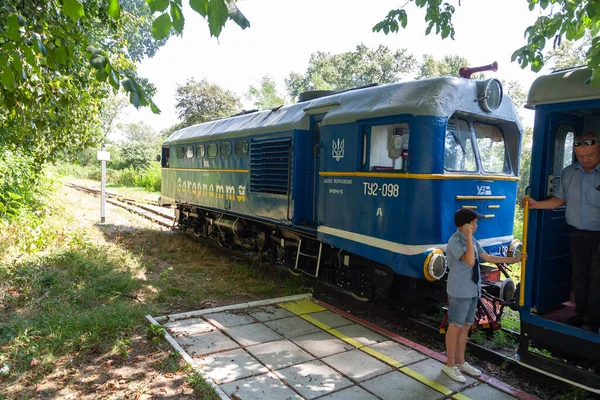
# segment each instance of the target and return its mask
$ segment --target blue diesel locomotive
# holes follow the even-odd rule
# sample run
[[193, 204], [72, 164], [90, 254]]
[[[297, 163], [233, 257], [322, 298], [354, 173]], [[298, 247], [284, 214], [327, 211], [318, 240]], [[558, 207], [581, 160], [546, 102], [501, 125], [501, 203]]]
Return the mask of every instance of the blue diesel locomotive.
[[[575, 305], [571, 298], [571, 272], [568, 229], [565, 219], [565, 207], [554, 210], [530, 210], [527, 240], [527, 258], [520, 311], [521, 319], [521, 341], [519, 349], [519, 361], [531, 368], [547, 372], [555, 377], [600, 394], [600, 334], [569, 325], [569, 320], [575, 313]], [[533, 83], [528, 96], [527, 107], [535, 110], [535, 121], [533, 135], [530, 193], [534, 199], [544, 199], [550, 197], [559, 181], [563, 168], [577, 161], [573, 151], [573, 141], [576, 136], [588, 132], [600, 132], [600, 87], [590, 86], [591, 72], [584, 68], [556, 72], [539, 78]], [[533, 348], [549, 350], [556, 357], [550, 358], [542, 355]], [[588, 200], [600, 208], [600, 191], [596, 198]], [[569, 363], [560, 362], [561, 357], [569, 359]]]
[[518, 243], [513, 240], [513, 219], [516, 198], [522, 128], [511, 101], [496, 78], [478, 82], [465, 78], [442, 77], [434, 79], [364, 87], [341, 92], [309, 92], [300, 96], [298, 103], [258, 112], [252, 112], [188, 127], [175, 132], [164, 142], [162, 150], [162, 204], [176, 204], [176, 217], [179, 228], [219, 241], [223, 246], [235, 246], [259, 251], [273, 263], [289, 267], [291, 271], [317, 277], [348, 291], [361, 300], [391, 299], [401, 304], [410, 304], [415, 294], [439, 292], [445, 300], [443, 278], [446, 271], [445, 244], [454, 231], [453, 214], [461, 207], [472, 208], [487, 218], [479, 222], [477, 238], [488, 253], [506, 255], [517, 251]]

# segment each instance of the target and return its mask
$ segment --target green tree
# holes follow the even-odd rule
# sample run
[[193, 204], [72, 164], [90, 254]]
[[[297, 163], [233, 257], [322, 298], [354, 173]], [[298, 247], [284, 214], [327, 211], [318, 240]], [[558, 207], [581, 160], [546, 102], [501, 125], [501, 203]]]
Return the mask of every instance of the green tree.
[[[180, 34], [185, 23], [181, 9], [182, 0], [52, 0], [38, 1], [4, 0], [0, 9], [0, 144], [17, 144], [25, 150], [35, 154], [39, 161], [55, 158], [66, 150], [82, 148], [96, 140], [98, 117], [102, 99], [112, 90], [123, 89], [129, 96], [130, 102], [136, 106], [150, 106], [154, 112], [160, 112], [151, 99], [155, 88], [137, 75], [135, 63], [145, 56], [152, 56], [172, 32]], [[249, 23], [237, 8], [233, 0], [190, 0], [191, 8], [207, 19], [211, 34], [218, 37], [225, 24], [230, 18], [244, 29]]]
[[586, 51], [590, 48], [592, 39], [588, 32], [584, 37], [584, 38], [578, 41], [565, 41], [551, 50], [546, 55], [546, 64], [550, 69], [557, 70], [565, 69], [577, 66], [581, 66], [586, 64]]
[[192, 78], [187, 81], [184, 85], [178, 87], [176, 91], [176, 108], [180, 119], [186, 127], [188, 126], [216, 119], [230, 116], [239, 113], [241, 109], [241, 103], [239, 98], [233, 93], [209, 82], [205, 79], [198, 81]]
[[309, 90], [344, 90], [373, 83], [391, 83], [399, 81], [402, 75], [411, 73], [416, 64], [416, 59], [404, 49], [393, 52], [386, 46], [381, 45], [375, 49], [371, 49], [363, 44], [359, 44], [354, 51], [336, 54], [322, 52], [312, 53], [307, 70], [303, 75], [293, 71], [285, 80], [288, 96], [294, 98], [302, 92]]
[[123, 134], [123, 143], [119, 146], [122, 165], [112, 165], [118, 169], [131, 167], [142, 170], [147, 168], [159, 153], [160, 145], [160, 139], [156, 132], [148, 125], [143, 122], [134, 123], [119, 124], [119, 128]]
[[284, 99], [277, 93], [276, 84], [273, 78], [269, 76], [264, 76], [261, 80], [258, 86], [250, 86], [246, 97], [253, 101], [258, 110], [265, 110], [280, 106], [285, 104]]
[[[469, 66], [468, 60], [464, 57], [456, 55], [445, 55], [442, 60], [437, 60], [431, 55], [425, 54], [421, 63], [419, 64], [416, 79], [435, 78], [433, 77], [451, 76], [458, 77], [460, 68], [463, 67]], [[485, 75], [481, 74], [474, 74], [471, 79], [483, 79]]]
[[[513, 53], [512, 60], [517, 61], [522, 68], [530, 67], [534, 72], [540, 71], [545, 61], [543, 52], [549, 42], [556, 48], [563, 40], [574, 41], [581, 39], [588, 33], [593, 38], [586, 52], [585, 58], [587, 66], [592, 72], [592, 82], [600, 85], [600, 37], [596, 37], [600, 30], [600, 6], [596, 0], [524, 0], [528, 5], [531, 11], [536, 10], [539, 16], [533, 25], [526, 28], [525, 33], [526, 44]], [[387, 34], [406, 27], [408, 22], [408, 15], [404, 7], [409, 3], [413, 2], [417, 7], [427, 9], [425, 18], [427, 26], [425, 32], [428, 36], [435, 27], [435, 33], [441, 35], [442, 39], [449, 37], [453, 39], [455, 31], [452, 21], [453, 16], [460, 4], [460, 0], [449, 0], [444, 2], [437, 0], [409, 0], [400, 8], [391, 10], [384, 19], [373, 27], [373, 31], [382, 31]]]

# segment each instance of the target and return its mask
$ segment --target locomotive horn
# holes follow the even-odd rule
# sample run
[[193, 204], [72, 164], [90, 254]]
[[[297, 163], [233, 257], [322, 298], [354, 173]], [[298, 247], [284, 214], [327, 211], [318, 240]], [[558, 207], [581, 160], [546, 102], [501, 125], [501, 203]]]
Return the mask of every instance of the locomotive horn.
[[498, 64], [497, 62], [493, 62], [493, 63], [486, 65], [478, 67], [471, 67], [473, 68], [465, 67], [461, 67], [459, 70], [459, 75], [460, 77], [469, 79], [473, 73], [485, 71], [491, 71], [496, 72], [498, 69]]

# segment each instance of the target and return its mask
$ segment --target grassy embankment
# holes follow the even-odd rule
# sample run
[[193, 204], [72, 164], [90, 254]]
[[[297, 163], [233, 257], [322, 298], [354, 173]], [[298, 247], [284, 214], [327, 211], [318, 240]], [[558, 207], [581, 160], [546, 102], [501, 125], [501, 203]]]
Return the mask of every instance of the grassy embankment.
[[[149, 340], [157, 332], [149, 331], [144, 318], [145, 314], [160, 315], [258, 299], [302, 293], [301, 281], [288, 276], [279, 276], [260, 266], [249, 266], [201, 244], [185, 235], [161, 230], [144, 220], [118, 209], [109, 209], [108, 225], [97, 226], [99, 207], [95, 198], [57, 185], [57, 189], [51, 192], [42, 208], [7, 221], [0, 221], [0, 367], [9, 370], [0, 376], [0, 398], [29, 398], [41, 394], [52, 398], [67, 386], [93, 394], [99, 379], [87, 380], [80, 374], [88, 366], [103, 362], [108, 358], [119, 363], [130, 363], [133, 355], [141, 352], [136, 347], [140, 336], [147, 338], [152, 347], [146, 352], [167, 351], [161, 341]], [[216, 398], [198, 376], [188, 372], [188, 384], [203, 398]], [[185, 367], [169, 356], [153, 366], [163, 375]], [[81, 372], [65, 372], [56, 384], [57, 370]], [[45, 394], [40, 387], [52, 387]]]

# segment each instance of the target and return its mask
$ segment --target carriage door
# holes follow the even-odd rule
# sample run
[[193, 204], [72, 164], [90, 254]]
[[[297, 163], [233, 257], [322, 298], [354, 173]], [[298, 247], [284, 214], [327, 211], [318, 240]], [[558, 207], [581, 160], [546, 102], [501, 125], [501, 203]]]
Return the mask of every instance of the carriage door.
[[[570, 300], [570, 282], [571, 276], [568, 231], [565, 219], [565, 207], [561, 207], [555, 210], [538, 210], [537, 245], [536, 256], [539, 260], [535, 273], [535, 284], [532, 301], [532, 305], [540, 314]], [[560, 176], [563, 169], [575, 161], [572, 148], [573, 140], [579, 121], [571, 115], [560, 113], [551, 113], [548, 119], [548, 132], [542, 140], [547, 153], [546, 164], [542, 163], [542, 172], [538, 178], [532, 173], [532, 189], [539, 185], [539, 190], [532, 190], [533, 198], [544, 199], [551, 197], [560, 181]], [[530, 218], [530, 225], [534, 221]], [[533, 154], [542, 154], [538, 151]], [[534, 184], [537, 178], [539, 183]]]
[[320, 162], [321, 150], [322, 146], [321, 141], [321, 123], [324, 116], [325, 115], [311, 116], [312, 149], [311, 151], [312, 157], [312, 180], [311, 178], [312, 187], [310, 191], [312, 194], [312, 198], [308, 201], [312, 204], [312, 208], [309, 212], [310, 225], [318, 225], [319, 221], [318, 216], [318, 196], [319, 182]]

